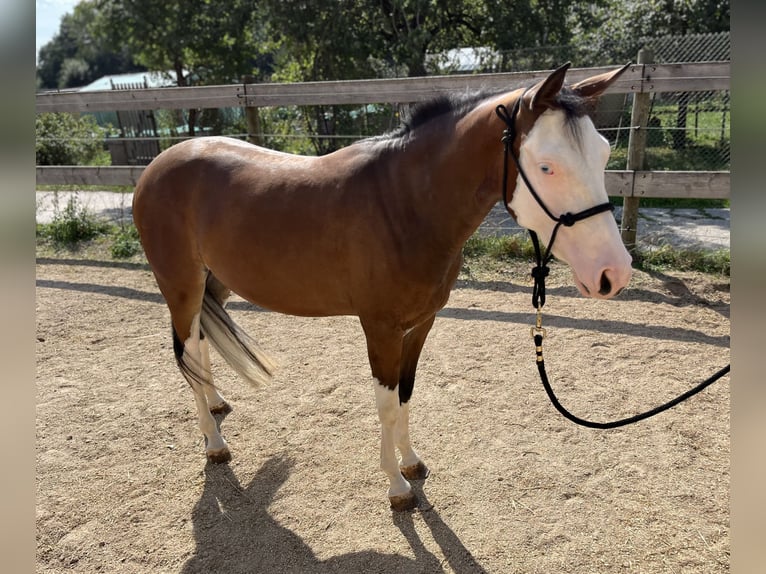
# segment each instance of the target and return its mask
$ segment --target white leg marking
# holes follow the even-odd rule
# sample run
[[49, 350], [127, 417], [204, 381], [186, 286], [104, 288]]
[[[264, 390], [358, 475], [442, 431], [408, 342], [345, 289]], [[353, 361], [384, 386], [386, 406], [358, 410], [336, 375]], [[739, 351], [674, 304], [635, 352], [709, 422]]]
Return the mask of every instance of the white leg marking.
[[[190, 380], [196, 405], [200, 429], [206, 439], [206, 452], [210, 455], [215, 455], [228, 450], [226, 442], [220, 434], [215, 420], [210, 412], [204, 386]], [[184, 355], [188, 355], [188, 363], [190, 367], [195, 369], [201, 377], [207, 381], [210, 377], [208, 364], [205, 370], [202, 348], [202, 342], [199, 337], [199, 331], [200, 313], [193, 318], [191, 329], [191, 335], [184, 343]]]
[[405, 403], [399, 407], [400, 410], [397, 425], [397, 445], [402, 456], [401, 466], [406, 467], [416, 465], [422, 461], [416, 452], [412, 447], [409, 432], [409, 403]]
[[209, 410], [214, 411], [223, 407], [226, 403], [224, 398], [212, 384], [212, 375], [210, 360], [209, 344], [207, 339], [202, 339], [199, 343], [202, 367], [208, 375], [206, 379], [210, 384], [203, 387], [204, 393], [208, 404]]
[[400, 413], [398, 387], [391, 390], [381, 384], [375, 377], [373, 383], [377, 407], [382, 429], [380, 458], [381, 462], [381, 468], [389, 478], [390, 485], [388, 493], [389, 497], [401, 496], [410, 493], [411, 487], [409, 483], [401, 474], [395, 450], [395, 445], [397, 438], [397, 426]]

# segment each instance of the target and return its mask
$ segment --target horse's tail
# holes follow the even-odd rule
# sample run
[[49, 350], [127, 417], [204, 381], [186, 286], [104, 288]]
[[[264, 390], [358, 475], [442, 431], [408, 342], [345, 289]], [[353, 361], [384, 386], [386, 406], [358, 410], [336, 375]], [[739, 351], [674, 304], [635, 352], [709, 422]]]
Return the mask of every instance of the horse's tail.
[[241, 376], [253, 385], [257, 385], [267, 382], [272, 375], [276, 365], [252, 338], [235, 323], [226, 311], [221, 303], [206, 285], [201, 313], [200, 326], [203, 333], [231, 367]]

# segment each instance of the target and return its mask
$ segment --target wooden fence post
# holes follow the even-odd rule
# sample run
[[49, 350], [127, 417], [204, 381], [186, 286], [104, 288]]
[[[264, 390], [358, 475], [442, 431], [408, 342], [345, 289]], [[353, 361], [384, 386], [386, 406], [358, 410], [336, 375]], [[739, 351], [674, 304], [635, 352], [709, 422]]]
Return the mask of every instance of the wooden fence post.
[[[259, 111], [257, 106], [249, 106], [246, 101], [245, 113], [248, 135], [247, 140], [255, 145], [264, 146], [263, 141]], [[245, 97], [247, 97], [247, 88], [248, 84], [254, 84], [256, 79], [251, 75], [244, 75], [242, 81], [244, 88]]]
[[[629, 134], [627, 161], [626, 169], [634, 171], [645, 169], [645, 152], [647, 137], [647, 129], [650, 106], [650, 93], [642, 92], [634, 94], [631, 115], [631, 128]], [[621, 234], [622, 240], [629, 252], [633, 253], [636, 248], [636, 238], [639, 202], [639, 198], [632, 195], [624, 198], [621, 222]], [[638, 54], [638, 65], [649, 64], [653, 62], [653, 53], [650, 49], [642, 48]]]

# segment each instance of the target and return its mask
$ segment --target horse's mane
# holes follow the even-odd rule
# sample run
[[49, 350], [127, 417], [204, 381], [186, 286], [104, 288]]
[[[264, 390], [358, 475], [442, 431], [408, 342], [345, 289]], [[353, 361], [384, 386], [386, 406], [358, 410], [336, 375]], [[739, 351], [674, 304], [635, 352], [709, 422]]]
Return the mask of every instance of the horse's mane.
[[[398, 127], [384, 134], [364, 139], [359, 142], [374, 142], [399, 140], [409, 137], [421, 127], [435, 119], [449, 117], [452, 121], [456, 121], [472, 110], [480, 103], [490, 98], [507, 92], [506, 89], [472, 91], [437, 95], [431, 99], [419, 102], [411, 106], [409, 114]], [[567, 123], [570, 127], [575, 138], [579, 140], [579, 135], [576, 128], [577, 124], [574, 120], [590, 113], [590, 102], [578, 95], [570, 89], [565, 87], [558, 94], [555, 103], [556, 107], [564, 112]]]
[[449, 117], [455, 122], [473, 109], [481, 102], [492, 96], [501, 94], [506, 90], [480, 90], [482, 91], [468, 92], [446, 93], [411, 105], [407, 116], [403, 118], [400, 125], [387, 133], [360, 141], [388, 141], [404, 139], [410, 136], [422, 126], [437, 118]]

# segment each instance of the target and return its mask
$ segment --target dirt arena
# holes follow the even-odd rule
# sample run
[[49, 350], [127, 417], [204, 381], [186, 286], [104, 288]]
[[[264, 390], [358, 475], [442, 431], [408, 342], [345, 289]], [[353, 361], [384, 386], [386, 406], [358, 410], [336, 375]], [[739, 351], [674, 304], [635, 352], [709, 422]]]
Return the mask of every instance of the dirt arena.
[[[355, 317], [304, 319], [265, 312], [234, 298], [229, 312], [281, 365], [271, 384], [256, 389], [239, 380], [215, 353], [212, 358], [215, 379], [234, 408], [221, 425], [235, 458], [227, 465], [207, 465], [191, 392], [174, 364], [167, 309], [145, 264], [39, 256], [37, 264], [37, 573], [478, 573], [720, 573], [729, 571], [729, 378], [725, 378], [677, 408], [628, 428], [606, 431], [576, 427], [552, 408], [538, 379], [529, 328], [533, 320], [526, 264], [488, 276], [463, 277], [439, 316], [423, 351], [412, 405], [412, 437], [432, 476], [414, 485], [422, 503], [416, 512], [392, 513], [386, 496], [387, 480], [379, 468], [379, 429], [363, 334]], [[636, 274], [632, 286], [616, 300], [601, 303], [579, 297], [565, 268], [557, 265], [551, 277], [545, 316], [547, 370], [563, 403], [578, 415], [598, 420], [621, 418], [672, 398], [729, 362], [729, 279], [696, 274]]]

